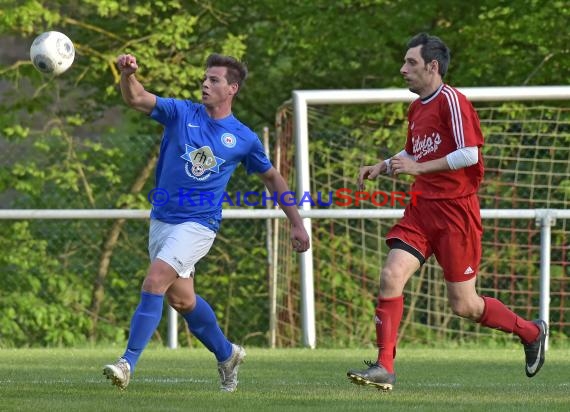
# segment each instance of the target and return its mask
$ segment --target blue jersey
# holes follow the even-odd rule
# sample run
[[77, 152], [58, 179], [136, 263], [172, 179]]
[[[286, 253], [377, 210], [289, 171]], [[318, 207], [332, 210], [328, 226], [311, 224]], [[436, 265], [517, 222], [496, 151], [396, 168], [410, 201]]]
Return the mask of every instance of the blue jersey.
[[160, 202], [154, 200], [150, 217], [168, 223], [180, 223], [188, 221], [195, 221], [215, 231], [219, 229], [225, 192], [228, 181], [240, 162], [245, 165], [247, 173], [263, 173], [269, 170], [272, 166], [257, 135], [232, 115], [222, 119], [211, 119], [203, 105], [184, 100], [157, 97], [156, 105], [149, 116], [164, 126], [159, 158], [156, 169], [156, 182], [155, 193], [160, 193]]

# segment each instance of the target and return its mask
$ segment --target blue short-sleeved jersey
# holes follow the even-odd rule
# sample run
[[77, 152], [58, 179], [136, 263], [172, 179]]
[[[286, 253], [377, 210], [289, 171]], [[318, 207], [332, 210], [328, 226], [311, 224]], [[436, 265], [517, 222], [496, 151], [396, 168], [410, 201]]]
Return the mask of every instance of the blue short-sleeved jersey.
[[149, 116], [164, 126], [159, 158], [156, 169], [156, 189], [161, 191], [161, 202], [154, 202], [150, 217], [169, 223], [179, 223], [189, 221], [198, 222], [215, 231], [219, 229], [221, 219], [223, 196], [230, 178], [239, 163], [243, 163], [248, 173], [263, 173], [269, 170], [272, 166], [257, 135], [232, 115], [222, 119], [211, 119], [207, 113], [204, 105], [185, 100], [157, 97], [156, 105]]

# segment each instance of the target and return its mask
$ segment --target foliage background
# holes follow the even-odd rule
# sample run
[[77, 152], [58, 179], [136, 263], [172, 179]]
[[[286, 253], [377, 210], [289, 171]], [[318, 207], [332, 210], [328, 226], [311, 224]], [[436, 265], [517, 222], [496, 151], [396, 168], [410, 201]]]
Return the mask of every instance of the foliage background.
[[[385, 0], [287, 1], [156, 1], [73, 0], [69, 1], [0, 0], [0, 207], [5, 208], [147, 208], [146, 194], [151, 187], [161, 128], [124, 107], [117, 89], [118, 73], [114, 65], [116, 55], [127, 52], [137, 56], [141, 68], [139, 77], [151, 92], [163, 95], [197, 99], [205, 57], [213, 51], [231, 54], [248, 62], [250, 77], [234, 108], [239, 118], [261, 134], [263, 127], [273, 128], [276, 111], [295, 89], [338, 89], [403, 87], [399, 71], [407, 39], [421, 30], [441, 36], [452, 49], [452, 63], [446, 81], [456, 86], [533, 85], [568, 84], [569, 76], [567, 33], [570, 9], [565, 1], [441, 1], [413, 2]], [[0, 346], [33, 346], [72, 345], [87, 341], [123, 341], [147, 265], [145, 222], [129, 221], [3, 222], [0, 231], [0, 264], [4, 277], [0, 298]], [[245, 222], [225, 222], [212, 254], [198, 268], [197, 288], [215, 307], [224, 330], [236, 340], [263, 345], [267, 339], [267, 273], [260, 261], [267, 260], [262, 227]], [[27, 56], [33, 37], [46, 30], [64, 31], [76, 44], [76, 62], [66, 74], [52, 80], [35, 72]], [[247, 185], [250, 190], [261, 190], [260, 181], [239, 171], [231, 182], [230, 191]], [[378, 144], [392, 149], [397, 143], [379, 135]], [[164, 322], [155, 338], [165, 337]], [[183, 345], [195, 344], [190, 334]]]

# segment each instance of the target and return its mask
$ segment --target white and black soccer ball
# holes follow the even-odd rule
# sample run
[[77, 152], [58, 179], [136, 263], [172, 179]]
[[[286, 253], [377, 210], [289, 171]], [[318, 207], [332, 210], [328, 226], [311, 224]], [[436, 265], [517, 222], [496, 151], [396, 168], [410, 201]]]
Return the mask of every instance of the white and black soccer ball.
[[63, 33], [56, 31], [49, 31], [41, 34], [34, 39], [30, 49], [30, 58], [35, 68], [43, 74], [54, 75], [59, 75], [66, 71], [73, 63], [75, 55], [75, 49], [72, 41]]

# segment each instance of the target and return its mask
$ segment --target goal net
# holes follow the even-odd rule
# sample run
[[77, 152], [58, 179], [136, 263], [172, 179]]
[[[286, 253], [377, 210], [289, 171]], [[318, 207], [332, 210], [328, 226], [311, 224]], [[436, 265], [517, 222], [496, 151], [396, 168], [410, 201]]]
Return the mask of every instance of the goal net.
[[[483, 152], [486, 167], [484, 181], [479, 193], [482, 209], [568, 209], [570, 205], [570, 110], [567, 105], [570, 95], [566, 89], [566, 101], [559, 96], [555, 100], [503, 99], [495, 95], [487, 101], [481, 96], [474, 101], [486, 140]], [[343, 203], [345, 209], [355, 211], [354, 218], [311, 219], [315, 325], [319, 347], [375, 346], [374, 312], [381, 268], [387, 255], [384, 236], [397, 219], [367, 219], [357, 217], [358, 210], [374, 208], [402, 209], [398, 201], [379, 206], [365, 200], [358, 205]], [[359, 167], [400, 152], [405, 142], [407, 101], [384, 103], [366, 103], [366, 98], [354, 105], [322, 100], [320, 104], [309, 104], [307, 112], [310, 188], [311, 195], [322, 194], [324, 200], [340, 189], [355, 190]], [[540, 228], [534, 219], [493, 219], [484, 219], [483, 254], [477, 286], [480, 294], [498, 298], [520, 315], [531, 319], [539, 316], [540, 254]], [[486, 328], [453, 315], [448, 306], [442, 272], [433, 257], [408, 282], [405, 291], [405, 309], [399, 336], [400, 341], [425, 344], [447, 340], [460, 342], [487, 339], [510, 341], [512, 336]], [[287, 221], [276, 221], [274, 262], [275, 276], [274, 345], [279, 346], [296, 346], [302, 339], [302, 287], [298, 266], [292, 258]], [[557, 218], [551, 233], [550, 327], [552, 340], [570, 335], [570, 297], [568, 293], [570, 278], [570, 221]], [[286, 102], [276, 114], [277, 138], [274, 160], [293, 188], [297, 186], [299, 169], [296, 165], [297, 143], [295, 139], [293, 102]], [[408, 192], [411, 178], [382, 176], [376, 182], [367, 182], [367, 191]], [[315, 202], [311, 209], [340, 209], [338, 203]]]

